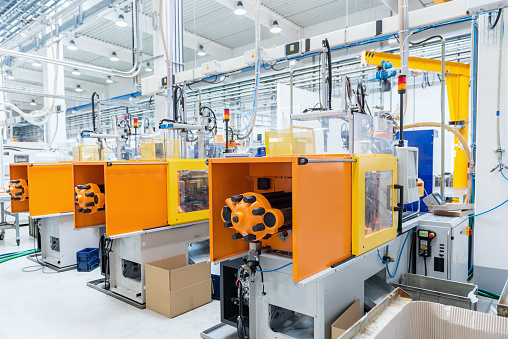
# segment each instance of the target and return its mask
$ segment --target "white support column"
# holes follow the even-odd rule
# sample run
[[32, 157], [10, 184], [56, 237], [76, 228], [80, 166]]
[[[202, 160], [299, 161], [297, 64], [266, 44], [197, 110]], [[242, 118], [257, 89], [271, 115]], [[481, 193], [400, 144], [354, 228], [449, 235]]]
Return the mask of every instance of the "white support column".
[[[508, 274], [508, 262], [504, 253], [508, 231], [506, 216], [508, 212], [508, 204], [499, 205], [508, 198], [508, 181], [504, 179], [499, 170], [492, 170], [499, 163], [497, 155], [497, 116], [498, 74], [501, 73], [500, 104], [500, 130], [501, 148], [506, 151], [508, 144], [508, 105], [506, 99], [508, 95], [508, 88], [505, 81], [508, 77], [507, 40], [503, 41], [502, 50], [500, 54], [500, 44], [503, 37], [502, 28], [508, 24], [508, 15], [504, 15], [504, 22], [500, 21], [494, 29], [488, 28], [488, 15], [480, 15], [479, 19], [478, 50], [477, 98], [476, 155], [475, 214], [491, 211], [475, 218], [474, 233], [474, 283], [480, 287], [496, 293], [500, 293], [506, 281]], [[502, 162], [508, 163], [508, 156], [503, 152]], [[508, 175], [508, 171], [504, 169], [503, 174]]]
[[[183, 70], [183, 50], [184, 46], [183, 41], [183, 29], [182, 6], [182, 0], [175, 0], [175, 8], [171, 9], [167, 7], [167, 1], [163, 6], [163, 13], [158, 14], [163, 16], [166, 42], [170, 42], [169, 33], [171, 25], [174, 25], [175, 33], [175, 43], [173, 56], [174, 70], [175, 72], [179, 72]], [[167, 97], [160, 95], [155, 97], [155, 125], [158, 126], [159, 121], [167, 117]], [[161, 31], [160, 27], [153, 33], [153, 51], [154, 55], [164, 55], [164, 49], [162, 41]], [[166, 77], [167, 73], [166, 57], [162, 58], [158, 58], [154, 60], [154, 74], [160, 75], [161, 78]], [[159, 0], [153, 0], [152, 4], [154, 11], [159, 12]], [[175, 17], [176, 19], [174, 23], [170, 23], [169, 19], [170, 15], [170, 11], [175, 11]]]
[[[61, 99], [44, 98], [44, 106], [43, 110], [50, 109], [54, 99], [53, 113], [50, 119], [45, 126], [44, 141], [53, 148], [56, 148], [65, 144], [67, 138], [65, 116], [65, 100]], [[52, 94], [55, 93], [55, 79], [57, 84], [56, 89], [56, 95], [65, 95], [64, 70], [63, 66], [57, 66], [49, 64], [44, 64], [43, 83], [44, 92]], [[55, 43], [52, 48], [51, 44], [44, 50], [44, 56], [63, 60], [63, 43]], [[56, 110], [60, 107], [60, 111]]]

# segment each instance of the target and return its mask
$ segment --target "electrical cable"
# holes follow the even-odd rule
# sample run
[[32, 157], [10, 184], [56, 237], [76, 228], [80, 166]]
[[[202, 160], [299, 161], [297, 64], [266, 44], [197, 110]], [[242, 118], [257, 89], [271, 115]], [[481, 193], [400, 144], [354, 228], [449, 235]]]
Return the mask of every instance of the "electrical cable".
[[[408, 238], [410, 235], [412, 231], [412, 229], [410, 229], [404, 241], [400, 251], [395, 270], [392, 276], [391, 272], [390, 274], [389, 265], [388, 267], [389, 262], [384, 261], [382, 257], [380, 256], [379, 249], [377, 250], [378, 256], [381, 260], [386, 266], [386, 270], [390, 278], [394, 278], [396, 275], [399, 267], [400, 261], [402, 254], [404, 248]], [[386, 250], [388, 252], [389, 245], [387, 245]]]
[[262, 271], [264, 270], [258, 270], [259, 272], [264, 273], [268, 273], [278, 271], [284, 268], [293, 264], [292, 262], [289, 263], [284, 265], [278, 268], [270, 270]]
[[492, 12], [489, 12], [488, 15], [488, 24], [490, 29], [494, 29], [497, 25], [501, 16], [503, 8], [501, 6], [498, 11], [497, 16], [493, 24], [492, 24], [491, 20], [492, 14]]
[[427, 257], [424, 256], [423, 258], [424, 260], [424, 273], [425, 271], [424, 275], [427, 276], [427, 260], [426, 262]]

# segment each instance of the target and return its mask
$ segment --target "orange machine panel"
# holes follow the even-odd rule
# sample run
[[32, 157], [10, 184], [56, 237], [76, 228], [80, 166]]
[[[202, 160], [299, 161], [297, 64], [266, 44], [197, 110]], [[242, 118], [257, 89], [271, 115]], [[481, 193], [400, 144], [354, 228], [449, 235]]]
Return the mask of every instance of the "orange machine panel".
[[[93, 183], [99, 185], [104, 185], [104, 170], [105, 162], [75, 162], [72, 164], [73, 182], [72, 187], [74, 192], [74, 188], [79, 185], [85, 185], [89, 183]], [[78, 213], [79, 206], [75, 205], [74, 210], [74, 227], [79, 228], [104, 225], [106, 224], [106, 215], [104, 210], [92, 214]]]
[[[300, 281], [326, 268], [351, 256], [351, 162], [310, 162], [304, 165], [298, 165], [298, 156], [280, 156], [278, 157], [222, 159], [210, 159], [209, 173], [210, 177], [210, 257], [213, 262], [247, 252], [249, 243], [241, 239], [233, 240], [236, 230], [232, 227], [225, 227], [222, 214], [226, 199], [248, 192], [264, 192], [258, 189], [256, 182], [257, 178], [269, 178], [273, 186], [265, 192], [276, 191], [292, 192], [292, 228], [285, 243], [279, 236], [272, 236], [268, 239], [261, 240], [262, 245], [277, 250], [293, 253], [293, 281]], [[308, 156], [307, 159], [350, 159], [348, 155], [336, 155], [334, 156]]]
[[[305, 165], [300, 165], [295, 161], [293, 161], [293, 219], [294, 246], [293, 257], [294, 264], [293, 275], [294, 281], [300, 281], [334, 264], [351, 257], [352, 239], [352, 186], [351, 178], [352, 164], [341, 162], [327, 162], [309, 163]], [[350, 159], [350, 155], [338, 156], [343, 159]], [[307, 156], [308, 159], [319, 158], [314, 156]]]
[[74, 211], [73, 198], [73, 188], [72, 163], [35, 163], [28, 166], [28, 173], [30, 193], [29, 201], [30, 217], [56, 214]]
[[106, 224], [106, 236], [129, 233], [167, 225], [167, 161], [153, 161], [111, 162], [74, 163], [74, 186], [80, 185], [95, 184], [103, 187], [105, 198], [105, 208], [94, 213], [88, 213], [78, 212], [78, 205], [75, 211], [75, 228], [94, 226]]
[[106, 232], [108, 236], [144, 230], [150, 228], [168, 225], [167, 182], [167, 162], [160, 161], [160, 165], [151, 160], [148, 164], [143, 165], [124, 162], [126, 165], [121, 165], [117, 162], [113, 162], [111, 166], [105, 166], [106, 226]]
[[[16, 180], [23, 179], [28, 181], [28, 186], [30, 183], [28, 180], [28, 163], [14, 163], [9, 165], [9, 172], [10, 180]], [[30, 193], [29, 195], [29, 199], [22, 201], [16, 201], [11, 199], [11, 212], [16, 213], [21, 212], [25, 212], [29, 211], [29, 207]]]

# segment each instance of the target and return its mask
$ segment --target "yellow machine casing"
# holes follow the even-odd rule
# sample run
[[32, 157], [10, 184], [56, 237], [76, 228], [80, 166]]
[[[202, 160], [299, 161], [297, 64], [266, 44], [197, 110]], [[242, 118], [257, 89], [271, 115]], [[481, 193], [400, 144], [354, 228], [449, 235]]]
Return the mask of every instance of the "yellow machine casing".
[[[353, 157], [357, 161], [353, 163], [352, 174], [352, 254], [356, 256], [360, 255], [377, 247], [391, 240], [397, 236], [397, 214], [393, 212], [397, 204], [397, 195], [394, 186], [397, 182], [397, 158], [390, 155], [363, 155]], [[391, 172], [391, 179], [387, 186], [379, 189], [388, 195], [388, 205], [385, 210], [390, 211], [391, 218], [391, 222], [386, 222], [389, 226], [373, 233], [367, 232], [366, 223], [366, 203], [372, 204], [373, 198], [368, 196], [366, 188], [366, 173], [379, 173], [379, 171], [384, 171]]]

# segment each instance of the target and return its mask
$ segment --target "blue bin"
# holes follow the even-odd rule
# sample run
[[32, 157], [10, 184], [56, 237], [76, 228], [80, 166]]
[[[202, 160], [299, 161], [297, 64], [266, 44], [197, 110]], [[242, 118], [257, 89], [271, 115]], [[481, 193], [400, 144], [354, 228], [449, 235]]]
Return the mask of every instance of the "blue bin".
[[99, 258], [99, 249], [97, 248], [86, 248], [77, 252], [77, 262], [80, 262], [91, 261]]
[[220, 300], [220, 277], [221, 276], [212, 274], [212, 276], [211, 274], [213, 290], [212, 299], [219, 300]]
[[96, 260], [88, 261], [78, 261], [77, 264], [77, 271], [82, 272], [88, 272], [92, 271], [98, 267], [100, 263], [100, 262], [98, 258]]

